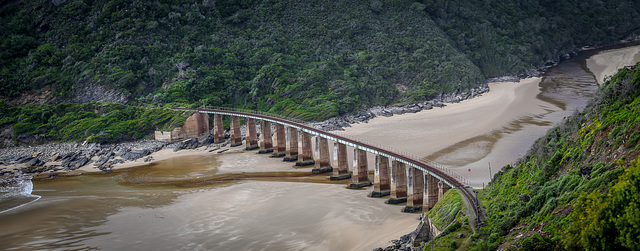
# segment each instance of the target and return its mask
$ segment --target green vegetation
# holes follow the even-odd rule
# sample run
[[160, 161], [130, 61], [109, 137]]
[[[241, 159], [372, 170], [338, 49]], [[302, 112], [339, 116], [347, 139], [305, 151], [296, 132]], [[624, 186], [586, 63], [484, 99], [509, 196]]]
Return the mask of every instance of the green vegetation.
[[[470, 237], [472, 236], [473, 232], [469, 223], [469, 218], [466, 214], [467, 207], [462, 197], [457, 189], [449, 189], [443, 196], [443, 197], [426, 215], [436, 227], [443, 232], [434, 240], [430, 241], [425, 244], [425, 250], [431, 250], [431, 248], [438, 250], [455, 250], [459, 248], [464, 249], [468, 249]], [[461, 233], [464, 238], [456, 238], [456, 235]]]
[[635, 248], [639, 245], [637, 221], [640, 214], [636, 192], [640, 181], [638, 173], [638, 156], [640, 152], [637, 133], [640, 129], [640, 63], [630, 69], [622, 69], [601, 88], [595, 100], [587, 106], [584, 112], [568, 118], [560, 125], [551, 130], [534, 144], [529, 153], [517, 166], [507, 166], [494, 176], [494, 182], [488, 190], [480, 194], [488, 213], [487, 226], [481, 229], [479, 239], [473, 244], [476, 250], [496, 250], [500, 245], [528, 250], [542, 250], [559, 249], [616, 250], [620, 248]]
[[459, 50], [463, 52], [489, 77], [523, 73], [527, 69], [543, 67], [548, 62], [558, 59], [580, 47], [613, 43], [628, 36], [633, 31], [640, 32], [640, 10], [637, 6], [637, 2], [612, 0], [518, 1], [500, 0], [488, 1], [450, 0], [424, 0], [425, 8], [429, 15], [447, 35]]
[[290, 0], [204, 1], [119, 1], [95, 0], [53, 1], [37, 0], [6, 3], [0, 9], [0, 35], [7, 38], [0, 45], [0, 58], [2, 66], [0, 96], [11, 98], [28, 91], [50, 88], [58, 99], [81, 94], [74, 92], [80, 86], [97, 84], [126, 91], [139, 102], [156, 105], [198, 105], [227, 106], [268, 111], [307, 120], [319, 120], [372, 106], [431, 98], [440, 93], [462, 91], [474, 87], [484, 79], [478, 68], [448, 43], [446, 37], [419, 6], [410, 1], [294, 1]]
[[147, 109], [119, 104], [101, 104], [97, 103], [75, 104], [62, 104], [55, 106], [47, 105], [37, 106], [33, 105], [17, 106], [10, 105], [0, 100], [0, 125], [13, 127], [14, 137], [23, 137], [32, 136], [28, 143], [39, 143], [53, 141], [82, 141], [102, 143], [108, 143], [146, 138], [155, 130], [169, 130], [182, 125], [190, 113], [182, 112], [159, 108]]
[[92, 0], [35, 0], [31, 1], [10, 1], [0, 4], [0, 35], [4, 38], [0, 44], [0, 97], [11, 100], [29, 92], [50, 91], [55, 104], [83, 95], [84, 87], [98, 85], [125, 92], [131, 104], [182, 106], [207, 105], [255, 109], [307, 120], [319, 120], [376, 105], [385, 105], [430, 99], [442, 93], [462, 92], [478, 85], [488, 76], [523, 73], [527, 69], [538, 67], [579, 47], [614, 42], [637, 30], [640, 17], [634, 1], [507, 1], [431, 0], [409, 1], [368, 0], [364, 1], [222, 0], [174, 0], [152, 1]]

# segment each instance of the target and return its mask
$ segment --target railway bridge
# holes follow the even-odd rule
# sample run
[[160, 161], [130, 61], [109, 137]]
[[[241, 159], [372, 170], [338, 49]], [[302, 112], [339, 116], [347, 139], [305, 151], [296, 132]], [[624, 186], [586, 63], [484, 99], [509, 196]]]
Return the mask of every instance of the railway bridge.
[[[202, 108], [198, 109], [176, 108], [182, 110], [192, 110], [200, 113], [214, 116], [214, 143], [220, 143], [225, 141], [223, 122], [223, 116], [229, 116], [231, 121], [230, 132], [230, 146], [234, 147], [243, 146], [239, 117], [246, 118], [246, 136], [244, 142], [245, 149], [250, 150], [258, 149], [258, 153], [269, 154], [273, 157], [284, 157], [283, 161], [295, 161], [297, 166], [305, 166], [314, 165], [312, 173], [332, 173], [330, 179], [335, 180], [350, 179], [349, 188], [357, 189], [373, 185], [372, 197], [390, 196], [386, 203], [393, 204], [407, 203], [404, 212], [425, 212], [431, 209], [448, 189], [455, 188], [460, 190], [469, 204], [476, 219], [478, 215], [477, 198], [468, 185], [468, 181], [456, 172], [433, 162], [426, 162], [408, 153], [391, 149], [374, 143], [356, 139], [325, 131], [306, 125], [302, 122], [256, 111], [250, 111], [228, 108]], [[373, 182], [369, 178], [369, 165], [366, 154], [373, 154], [375, 158]], [[353, 164], [350, 173], [347, 149], [353, 150]], [[262, 138], [258, 141], [257, 126], [259, 120]], [[333, 143], [333, 154], [330, 153], [329, 141]], [[315, 142], [311, 141], [315, 136]]]

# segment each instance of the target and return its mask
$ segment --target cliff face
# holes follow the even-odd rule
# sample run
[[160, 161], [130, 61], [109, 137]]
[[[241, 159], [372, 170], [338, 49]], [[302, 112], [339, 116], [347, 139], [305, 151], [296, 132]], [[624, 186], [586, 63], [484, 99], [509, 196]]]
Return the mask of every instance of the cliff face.
[[51, 93], [46, 102], [109, 102], [162, 105], [166, 104], [231, 106], [264, 110], [311, 120], [318, 120], [378, 105], [427, 100], [444, 93], [465, 92], [483, 82], [486, 77], [514, 74], [536, 74], [535, 69], [572, 54], [575, 48], [614, 42], [636, 32], [640, 17], [633, 1], [574, 1], [526, 2], [499, 1], [481, 2], [464, 0], [448, 1], [325, 1], [261, 0], [239, 1], [165, 1], [161, 2], [105, 0], [9, 1], [0, 6], [0, 35], [5, 38], [0, 44], [0, 97], [18, 102], [22, 94]]
[[629, 196], [640, 184], [640, 178], [637, 174], [640, 167], [638, 157], [640, 153], [640, 63], [633, 67], [624, 68], [603, 85], [595, 100], [587, 106], [584, 112], [568, 118], [560, 125], [549, 131], [547, 135], [537, 141], [517, 166], [507, 166], [494, 176], [492, 184], [482, 193], [488, 213], [487, 226], [482, 228], [475, 244], [476, 249], [516, 248], [525, 250], [554, 249], [608, 249], [633, 248], [639, 246], [638, 229], [628, 218], [640, 214], [637, 195]]

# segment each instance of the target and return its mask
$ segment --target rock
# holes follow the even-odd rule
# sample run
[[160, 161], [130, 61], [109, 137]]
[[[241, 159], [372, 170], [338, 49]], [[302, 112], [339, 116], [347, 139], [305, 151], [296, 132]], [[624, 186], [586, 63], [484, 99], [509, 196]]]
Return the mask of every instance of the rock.
[[55, 153], [50, 157], [50, 161], [55, 161], [59, 159], [60, 158], [60, 154], [59, 153]]
[[150, 162], [154, 160], [155, 159], [151, 156], [149, 156], [145, 158], [144, 161], [145, 162]]
[[458, 233], [456, 236], [456, 238], [461, 239], [459, 238], [463, 238], [464, 235], [462, 233]]
[[45, 164], [45, 162], [37, 158], [33, 157], [27, 162], [26, 161], [26, 166], [29, 167], [41, 166]]

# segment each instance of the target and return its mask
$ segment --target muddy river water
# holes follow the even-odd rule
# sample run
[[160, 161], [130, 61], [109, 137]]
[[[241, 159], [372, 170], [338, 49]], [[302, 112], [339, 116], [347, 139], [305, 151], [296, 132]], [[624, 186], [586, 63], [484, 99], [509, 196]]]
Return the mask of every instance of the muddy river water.
[[[367, 250], [388, 245], [388, 241], [415, 229], [419, 214], [400, 214], [401, 206], [384, 205], [384, 199], [366, 198], [371, 189], [346, 190], [346, 182], [330, 182], [327, 175], [311, 175], [308, 168], [295, 168], [290, 164], [250, 152], [206, 156], [200, 155], [176, 157], [149, 165], [119, 170], [109, 174], [88, 174], [36, 181], [25, 180], [14, 190], [0, 189], [0, 250], [334, 250]], [[489, 180], [488, 164], [493, 165], [495, 171], [524, 154], [529, 146], [552, 126], [576, 110], [581, 110], [597, 88], [594, 75], [586, 66], [585, 59], [596, 52], [590, 52], [561, 63], [550, 69], [538, 82], [506, 83], [491, 84], [492, 91], [483, 97], [452, 105], [448, 113], [443, 107], [439, 115], [437, 109], [413, 114], [374, 119], [368, 123], [348, 128], [344, 133], [384, 144], [440, 162], [465, 174], [467, 169], [472, 169], [472, 186], [479, 187]], [[454, 126], [456, 122], [470, 124], [467, 129]], [[479, 114], [490, 121], [484, 121], [466, 114]], [[486, 110], [484, 115], [476, 110], [469, 110], [465, 106]], [[498, 106], [492, 106], [496, 101], [486, 102], [493, 97], [498, 99]]]

